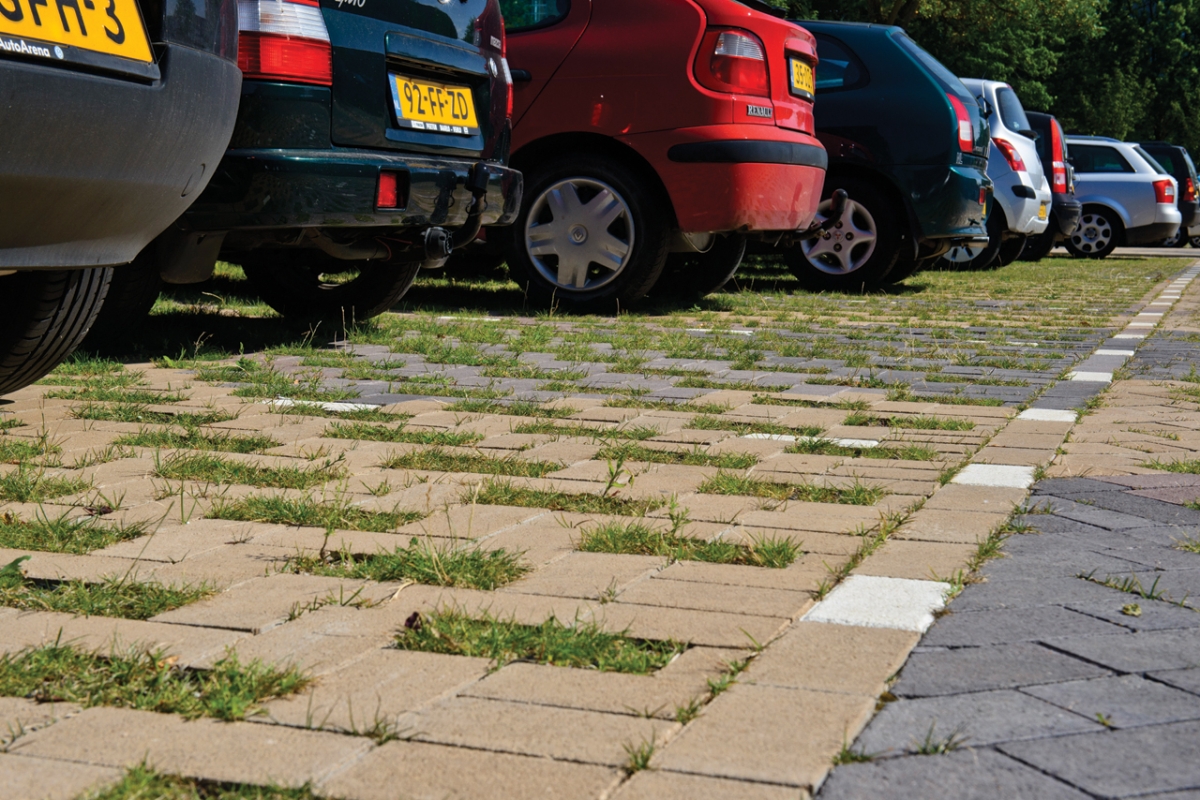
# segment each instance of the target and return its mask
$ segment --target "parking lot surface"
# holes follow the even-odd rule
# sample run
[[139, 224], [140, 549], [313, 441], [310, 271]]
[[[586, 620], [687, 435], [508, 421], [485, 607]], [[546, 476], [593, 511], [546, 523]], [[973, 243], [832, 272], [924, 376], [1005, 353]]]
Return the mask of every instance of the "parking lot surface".
[[1200, 300], [1191, 259], [1153, 251], [1090, 263], [1057, 257], [992, 272], [924, 272], [890, 292], [863, 296], [798, 294], [771, 262], [744, 271], [735, 290], [684, 308], [662, 304], [617, 319], [526, 314], [514, 285], [434, 276], [415, 288], [404, 311], [336, 332], [287, 330], [252, 300], [230, 268], [204, 294], [164, 296], [137, 357], [76, 359], [5, 404], [0, 566], [31, 555], [0, 576], [0, 715], [7, 721], [0, 797], [131, 797], [138, 786], [215, 786], [250, 797], [252, 784], [288, 797], [806, 797], [1121, 796], [1200, 789], [1200, 775], [1184, 751], [1200, 718], [1194, 595], [1200, 465], [1195, 360]]

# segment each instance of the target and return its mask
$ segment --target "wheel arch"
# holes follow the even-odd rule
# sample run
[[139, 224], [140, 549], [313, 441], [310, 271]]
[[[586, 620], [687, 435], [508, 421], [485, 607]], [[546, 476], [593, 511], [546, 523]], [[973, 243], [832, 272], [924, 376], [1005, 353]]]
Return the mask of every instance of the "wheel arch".
[[1094, 196], [1078, 197], [1082, 206], [1081, 215], [1088, 213], [1089, 208], [1106, 211], [1116, 216], [1124, 229], [1131, 227], [1131, 220], [1126, 210], [1122, 204], [1107, 196]]
[[900, 256], [915, 259], [918, 255], [921, 228], [917, 219], [915, 210], [907, 200], [895, 181], [879, 170], [860, 164], [831, 162], [824, 179], [828, 182], [832, 178], [852, 178], [869, 182], [879, 188], [892, 204], [897, 220], [906, 221], [901, 234], [903, 238]]
[[1124, 244], [1126, 230], [1131, 226], [1123, 210], [1118, 204], [1107, 204], [1103, 202], [1088, 201], [1083, 203], [1080, 224], [1072, 234], [1072, 237], [1082, 226], [1082, 218], [1091, 211], [1099, 211], [1106, 212], [1111, 215], [1115, 215], [1120, 225], [1120, 229], [1117, 233], [1117, 246]]

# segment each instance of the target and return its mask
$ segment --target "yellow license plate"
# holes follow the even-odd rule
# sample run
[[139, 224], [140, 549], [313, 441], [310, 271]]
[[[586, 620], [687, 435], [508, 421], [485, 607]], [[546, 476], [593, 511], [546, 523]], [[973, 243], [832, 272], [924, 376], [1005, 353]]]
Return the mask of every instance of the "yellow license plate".
[[791, 74], [790, 84], [793, 93], [812, 98], [815, 94], [815, 86], [812, 66], [801, 59], [790, 58]]
[[392, 84], [397, 123], [400, 127], [424, 131], [465, 135], [478, 135], [479, 130], [472, 90], [468, 87], [440, 83], [398, 75], [392, 75]]
[[1047, 206], [1045, 203], [1041, 203], [1039, 207], [1038, 218], [1039, 220], [1043, 220], [1047, 218]]
[[136, 0], [0, 0], [0, 55], [7, 53], [38, 56], [51, 59], [62, 59], [66, 57], [62, 46], [77, 48], [152, 63], [153, 57]]

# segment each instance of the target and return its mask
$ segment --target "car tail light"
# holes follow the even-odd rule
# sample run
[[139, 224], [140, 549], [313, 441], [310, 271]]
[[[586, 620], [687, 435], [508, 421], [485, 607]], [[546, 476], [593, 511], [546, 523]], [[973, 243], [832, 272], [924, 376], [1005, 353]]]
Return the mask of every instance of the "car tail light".
[[332, 86], [331, 43], [318, 0], [238, 0], [239, 36], [238, 64], [245, 78]]
[[1064, 152], [1062, 131], [1056, 120], [1051, 119], [1051, 150], [1052, 170], [1051, 192], [1059, 194], [1068, 193], [1069, 189], [1065, 155]]
[[1001, 152], [1012, 170], [1016, 172], [1026, 172], [1027, 168], [1021, 156], [1017, 151], [1013, 144], [1003, 139], [995, 138], [991, 141]]
[[1153, 184], [1156, 199], [1156, 203], [1165, 204], [1174, 204], [1176, 195], [1175, 187], [1173, 183], [1170, 179], [1155, 180]]
[[1184, 178], [1183, 197], [1183, 201], [1190, 202], [1196, 201], [1197, 197], [1195, 181], [1190, 177]]
[[959, 98], [950, 94], [946, 94], [948, 99], [954, 111], [957, 123], [957, 134], [959, 146], [962, 152], [969, 153], [973, 150], [975, 137], [973, 124], [965, 106]]
[[381, 171], [379, 175], [376, 203], [377, 209], [394, 209], [403, 207], [400, 197], [400, 183], [398, 173], [390, 171]]
[[761, 41], [753, 34], [743, 31], [727, 29], [709, 29], [703, 38], [694, 69], [698, 83], [716, 92], [745, 94], [759, 96], [769, 96], [769, 80], [764, 48]]

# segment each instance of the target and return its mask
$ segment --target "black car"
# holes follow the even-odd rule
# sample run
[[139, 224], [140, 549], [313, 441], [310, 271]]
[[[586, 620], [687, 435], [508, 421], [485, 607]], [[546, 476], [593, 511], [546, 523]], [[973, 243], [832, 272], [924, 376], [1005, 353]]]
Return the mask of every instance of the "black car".
[[1053, 115], [1036, 112], [1025, 112], [1033, 131], [1037, 134], [1035, 142], [1044, 173], [1050, 178], [1052, 201], [1050, 213], [1050, 223], [1042, 234], [1029, 237], [1020, 256], [1021, 261], [1037, 261], [1049, 254], [1055, 246], [1067, 240], [1078, 226], [1082, 211], [1082, 205], [1074, 196], [1074, 170], [1069, 161], [1069, 153], [1062, 127]]
[[1163, 243], [1167, 246], [1182, 247], [1189, 243], [1188, 228], [1196, 225], [1198, 204], [1197, 192], [1198, 188], [1196, 168], [1186, 148], [1161, 141], [1148, 141], [1139, 143], [1143, 150], [1149, 153], [1178, 183], [1176, 203], [1183, 219], [1178, 232]]
[[792, 271], [806, 288], [858, 290], [901, 280], [957, 243], [986, 240], [985, 211], [992, 185], [986, 174], [989, 132], [976, 100], [957, 77], [916, 44], [900, 27], [805, 20], [799, 22], [816, 37], [819, 60], [816, 72], [816, 130], [830, 160], [818, 219], [824, 220], [833, 208], [829, 199], [837, 188], [849, 193], [842, 220], [824, 236], [785, 249], [784, 256]]
[[206, 192], [168, 233], [155, 270], [169, 283], [193, 283], [208, 279], [218, 258], [241, 265], [263, 299], [284, 316], [361, 320], [387, 310], [406, 292], [420, 269], [442, 267], [452, 250], [474, 240], [481, 225], [511, 224], [519, 210], [522, 178], [508, 166], [512, 93], [501, 10], [497, 0], [240, 0], [240, 64], [245, 76], [233, 139]]
[[122, 275], [131, 261], [200, 195], [220, 160], [233, 128], [242, 76], [236, 64], [238, 0], [116, 0], [48, 5], [40, 0], [6, 0], [0, 4], [0, 108], [3, 121], [0, 154], [0, 281], [10, 307], [0, 325], [0, 392], [10, 392], [41, 377], [75, 349], [88, 330], [105, 297], [114, 274]]

